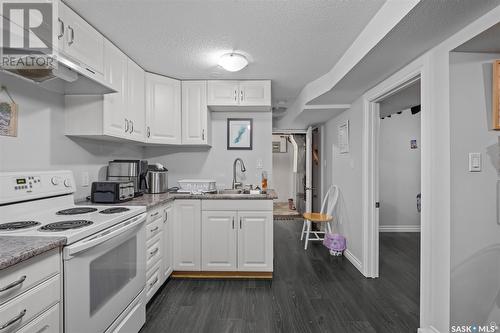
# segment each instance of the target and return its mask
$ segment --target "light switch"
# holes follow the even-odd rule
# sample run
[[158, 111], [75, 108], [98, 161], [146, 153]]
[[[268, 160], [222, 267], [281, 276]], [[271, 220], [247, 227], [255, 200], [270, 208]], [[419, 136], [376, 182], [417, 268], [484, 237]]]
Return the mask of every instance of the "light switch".
[[480, 172], [481, 170], [481, 153], [469, 153], [469, 172]]

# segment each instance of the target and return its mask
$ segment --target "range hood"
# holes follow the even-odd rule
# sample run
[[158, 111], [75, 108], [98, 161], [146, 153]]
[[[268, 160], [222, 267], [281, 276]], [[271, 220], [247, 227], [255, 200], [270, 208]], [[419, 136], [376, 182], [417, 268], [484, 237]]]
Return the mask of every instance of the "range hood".
[[57, 66], [45, 68], [22, 69], [10, 68], [4, 68], [3, 71], [26, 80], [30, 81], [46, 89], [66, 95], [100, 95], [118, 92], [106, 83], [95, 76], [95, 74], [92, 70], [82, 67], [78, 64], [70, 60], [59, 55], [57, 58]]

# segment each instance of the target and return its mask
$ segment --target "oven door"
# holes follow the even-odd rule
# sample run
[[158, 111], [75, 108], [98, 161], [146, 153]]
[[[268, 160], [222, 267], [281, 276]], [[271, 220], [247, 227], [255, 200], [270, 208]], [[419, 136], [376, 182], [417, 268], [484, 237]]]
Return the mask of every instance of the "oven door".
[[142, 290], [145, 285], [145, 259], [146, 238], [144, 224], [146, 217], [145, 213], [118, 224], [99, 233], [64, 248], [64, 320], [65, 332], [104, 332], [127, 307]]

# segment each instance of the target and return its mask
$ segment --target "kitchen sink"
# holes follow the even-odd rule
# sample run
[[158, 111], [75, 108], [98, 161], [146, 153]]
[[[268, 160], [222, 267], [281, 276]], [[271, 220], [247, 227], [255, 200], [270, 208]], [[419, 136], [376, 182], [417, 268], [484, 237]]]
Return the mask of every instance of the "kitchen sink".
[[249, 195], [250, 193], [250, 191], [249, 190], [239, 189], [225, 189], [217, 191], [217, 194], [236, 195]]

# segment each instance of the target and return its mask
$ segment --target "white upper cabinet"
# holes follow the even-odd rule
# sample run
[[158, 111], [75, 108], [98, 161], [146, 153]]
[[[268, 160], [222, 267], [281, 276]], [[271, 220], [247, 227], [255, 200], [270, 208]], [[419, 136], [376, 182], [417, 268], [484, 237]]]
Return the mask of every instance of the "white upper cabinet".
[[89, 72], [89, 74], [102, 78], [104, 71], [104, 37], [82, 18], [67, 6], [59, 1], [59, 32], [58, 36], [59, 50]]
[[129, 129], [127, 115], [127, 103], [126, 99], [127, 81], [127, 72], [128, 60], [126, 55], [110, 42], [106, 40], [104, 45], [105, 81], [118, 92], [104, 95], [103, 129], [104, 134], [116, 137], [121, 137], [126, 138], [129, 134]]
[[207, 105], [207, 81], [182, 81], [182, 144], [191, 145], [206, 145], [210, 144], [209, 132], [210, 116]]
[[267, 80], [226, 81], [224, 80], [212, 80], [208, 82], [208, 106], [214, 111], [271, 111], [271, 81]]
[[213, 80], [208, 82], [208, 105], [231, 106], [238, 105], [239, 91], [239, 81]]
[[150, 73], [146, 73], [146, 142], [162, 144], [181, 144], [181, 81]]
[[239, 105], [244, 106], [266, 106], [271, 107], [271, 85], [270, 81], [240, 81], [239, 86]]
[[130, 136], [131, 139], [138, 141], [145, 141], [145, 73], [143, 69], [130, 59], [128, 59], [127, 74], [127, 118]]

